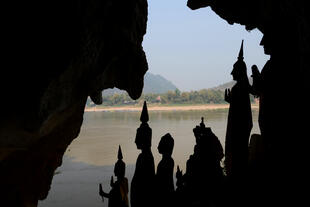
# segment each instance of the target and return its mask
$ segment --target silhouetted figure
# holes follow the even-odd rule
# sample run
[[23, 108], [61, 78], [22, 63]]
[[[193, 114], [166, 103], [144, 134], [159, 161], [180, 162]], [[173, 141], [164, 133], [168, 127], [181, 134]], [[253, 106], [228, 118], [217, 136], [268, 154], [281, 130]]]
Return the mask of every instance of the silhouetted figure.
[[[273, 157], [277, 159], [279, 157], [279, 153], [270, 146], [277, 146], [278, 150], [283, 147], [278, 147], [282, 141], [281, 139], [275, 139], [280, 135], [275, 133], [274, 127], [277, 126], [279, 116], [274, 114], [275, 109], [279, 109], [278, 103], [274, 101], [274, 97], [278, 95], [280, 91], [278, 91], [279, 86], [275, 86], [275, 81], [280, 78], [273, 65], [272, 57], [266, 63], [261, 71], [259, 71], [256, 65], [252, 65], [252, 75], [253, 79], [252, 92], [255, 96], [259, 97], [259, 109], [258, 122], [261, 134], [261, 136], [254, 136], [253, 139], [251, 146], [253, 146], [255, 150], [255, 157], [252, 156], [250, 162], [250, 169], [251, 183], [256, 186], [252, 192], [258, 192], [257, 195], [261, 190], [268, 191], [265, 187], [275, 180], [270, 175], [271, 170], [275, 164], [273, 159], [269, 159]], [[267, 55], [273, 55], [271, 50], [273, 43], [271, 39], [271, 33], [265, 32], [260, 44], [264, 47], [264, 53]], [[273, 198], [273, 190], [271, 190], [265, 194]], [[250, 199], [260, 200], [259, 196]], [[275, 173], [272, 174], [276, 177], [280, 177]], [[257, 202], [257, 206], [261, 206], [259, 202]]]
[[111, 191], [109, 193], [105, 193], [102, 189], [102, 185], [100, 183], [99, 190], [99, 194], [102, 198], [102, 200], [104, 200], [103, 196], [109, 199], [108, 207], [128, 207], [128, 181], [126, 177], [125, 176], [125, 164], [122, 160], [123, 158], [121, 148], [119, 145], [118, 156], [118, 160], [115, 165], [114, 169], [114, 173], [117, 178], [117, 182], [114, 182], [113, 177], [112, 175], [110, 185], [112, 187]]
[[231, 74], [236, 83], [232, 88], [230, 92], [229, 88], [225, 90], [225, 99], [230, 105], [228, 117], [227, 129], [226, 133], [225, 152], [225, 170], [228, 177], [241, 178], [246, 172], [248, 161], [248, 146], [250, 134], [252, 127], [252, 118], [250, 98], [249, 96], [251, 88], [248, 81], [246, 64], [243, 60], [243, 40], [241, 46], [237, 62], [233, 65], [233, 69]]
[[215, 165], [219, 167], [220, 166], [220, 162], [222, 159], [224, 155], [222, 146], [219, 140], [209, 127], [205, 127], [204, 120], [202, 116], [200, 126], [196, 126], [193, 130], [196, 139], [197, 147], [199, 147], [200, 154], [204, 157], [203, 158]]
[[186, 195], [188, 199], [182, 203], [187, 204], [183, 206], [220, 206], [221, 199], [219, 197], [221, 194], [221, 189], [223, 182], [223, 173], [222, 168], [220, 163], [223, 157], [223, 149], [218, 139], [208, 126], [206, 128], [202, 117], [202, 123], [201, 121], [200, 126], [196, 126], [193, 130], [196, 140], [196, 144], [194, 148], [194, 154], [190, 156], [190, 157], [186, 164], [186, 172], [182, 179], [179, 171], [178, 176], [180, 178], [177, 182], [181, 182], [183, 179], [183, 184], [179, 183], [178, 184], [180, 187], [177, 194]]
[[171, 157], [174, 145], [174, 140], [168, 132], [167, 134], [162, 137], [159, 143], [158, 148], [158, 152], [162, 155], [162, 159], [159, 163], [157, 167], [156, 180], [156, 187], [157, 205], [160, 206], [168, 206], [166, 207], [173, 205], [174, 188], [173, 173], [174, 165], [174, 161]]
[[[259, 112], [258, 121], [261, 133], [263, 137], [269, 136], [271, 129], [272, 125], [272, 119], [267, 115], [271, 113], [275, 104], [271, 101], [273, 96], [276, 91], [272, 91], [274, 80], [279, 76], [274, 73], [271, 66], [272, 62], [270, 58], [264, 66], [260, 73], [256, 65], [252, 65], [252, 74], [253, 80], [252, 91], [253, 95], [259, 97]], [[264, 48], [264, 53], [271, 56], [271, 48], [269, 48], [271, 44], [270, 34], [264, 34], [264, 35], [260, 43]]]
[[137, 159], [136, 166], [133, 178], [131, 184], [131, 207], [137, 207], [154, 206], [154, 192], [155, 170], [154, 159], [151, 150], [151, 146], [152, 130], [147, 123], [149, 119], [148, 115], [146, 102], [144, 102], [143, 109], [141, 114], [140, 121], [142, 122], [140, 126], [137, 130], [135, 142], [138, 149], [142, 151], [139, 155]]

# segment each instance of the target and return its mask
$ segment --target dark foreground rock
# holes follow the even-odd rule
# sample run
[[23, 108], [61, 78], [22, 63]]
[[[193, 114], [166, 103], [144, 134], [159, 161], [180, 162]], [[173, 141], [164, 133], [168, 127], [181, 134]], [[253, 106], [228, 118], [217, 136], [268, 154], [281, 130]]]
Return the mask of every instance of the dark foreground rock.
[[38, 200], [46, 198], [55, 169], [61, 165], [63, 155], [67, 147], [73, 139], [77, 137], [82, 123], [85, 103], [89, 95], [96, 104], [101, 104], [101, 91], [106, 88], [116, 87], [126, 90], [133, 99], [138, 98], [142, 92], [144, 75], [148, 68], [146, 59], [141, 43], [146, 32], [147, 14], [147, 0], [116, 1], [112, 0], [81, 0], [49, 1], [12, 2], [2, 5], [3, 17], [1, 45], [2, 55], [0, 81], [0, 93], [2, 97], [0, 107], [0, 200], [1, 206], [36, 206]]

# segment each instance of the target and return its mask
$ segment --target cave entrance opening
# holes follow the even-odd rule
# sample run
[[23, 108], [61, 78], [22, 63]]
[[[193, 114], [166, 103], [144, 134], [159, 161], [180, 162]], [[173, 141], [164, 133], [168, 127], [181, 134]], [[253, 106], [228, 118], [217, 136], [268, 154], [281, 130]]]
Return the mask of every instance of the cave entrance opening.
[[[158, 75], [173, 83], [181, 93], [211, 88], [230, 82], [232, 78], [230, 74], [232, 68], [232, 64], [236, 61], [241, 41], [244, 40], [244, 59], [247, 65], [249, 75], [251, 65], [255, 64], [261, 69], [269, 57], [264, 54], [263, 49], [259, 44], [263, 35], [259, 30], [246, 31], [244, 26], [238, 25], [230, 25], [224, 20], [219, 17], [209, 8], [192, 11], [186, 7], [185, 2], [157, 0], [158, 1], [149, 1], [149, 12], [147, 33], [144, 38], [143, 46], [146, 53], [150, 74]], [[110, 177], [113, 173], [113, 166], [116, 161], [117, 146], [121, 144], [123, 148], [124, 159], [127, 165], [127, 172], [133, 172], [135, 160], [138, 154], [133, 141], [139, 122], [139, 112], [134, 112], [130, 114], [126, 112], [85, 112], [84, 121], [79, 137], [74, 140], [67, 150], [63, 164], [56, 172], [50, 193], [46, 200], [39, 202], [39, 207], [58, 206], [102, 206], [98, 193], [97, 185], [102, 181], [108, 190]], [[157, 119], [149, 122], [154, 131], [153, 148], [153, 153], [158, 154], [156, 149], [159, 139], [163, 134], [165, 130], [171, 130], [174, 126], [176, 131], [181, 128], [175, 127], [190, 119], [189, 129], [194, 127], [201, 114], [194, 112], [175, 115], [162, 113], [155, 115]], [[183, 155], [184, 161], [192, 151], [184, 152], [184, 145], [178, 144], [176, 139], [175, 154]], [[165, 119], [172, 121], [174, 125], [162, 126]], [[89, 108], [95, 107], [100, 111], [100, 106], [94, 106], [88, 100]], [[192, 136], [192, 132], [189, 130], [184, 134], [188, 137]], [[161, 157], [155, 154], [156, 164]], [[188, 144], [192, 149], [193, 141]]]

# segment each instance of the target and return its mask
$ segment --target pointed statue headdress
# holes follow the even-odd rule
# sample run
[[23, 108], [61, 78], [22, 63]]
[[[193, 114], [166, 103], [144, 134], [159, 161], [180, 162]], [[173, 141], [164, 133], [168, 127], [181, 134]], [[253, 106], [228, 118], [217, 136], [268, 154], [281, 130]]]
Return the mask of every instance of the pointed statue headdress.
[[142, 123], [147, 123], [149, 120], [148, 112], [147, 108], [146, 101], [144, 101], [143, 108], [141, 113], [140, 120]]
[[118, 155], [118, 160], [122, 160], [123, 158], [121, 147], [119, 144]]
[[123, 160], [123, 156], [122, 152], [121, 147], [119, 144], [118, 155], [118, 160], [115, 164], [114, 169], [114, 173], [120, 175], [124, 176], [125, 175], [125, 171], [126, 165], [123, 161], [122, 158]]
[[244, 59], [243, 54], [243, 44], [244, 40], [242, 40], [241, 46], [239, 51], [238, 60], [243, 60]]
[[231, 73], [231, 74], [235, 74], [239, 77], [242, 77], [242, 79], [246, 78], [247, 80], [246, 65], [243, 59], [244, 59], [244, 55], [243, 46], [244, 40], [242, 40], [241, 46], [239, 51], [238, 60], [234, 63], [232, 72]]
[[141, 146], [146, 147], [150, 147], [151, 145], [152, 130], [149, 126], [147, 122], [149, 121], [149, 117], [147, 107], [146, 101], [144, 101], [143, 108], [141, 113], [140, 120], [142, 122], [139, 128], [137, 129], [136, 138], [135, 142]]

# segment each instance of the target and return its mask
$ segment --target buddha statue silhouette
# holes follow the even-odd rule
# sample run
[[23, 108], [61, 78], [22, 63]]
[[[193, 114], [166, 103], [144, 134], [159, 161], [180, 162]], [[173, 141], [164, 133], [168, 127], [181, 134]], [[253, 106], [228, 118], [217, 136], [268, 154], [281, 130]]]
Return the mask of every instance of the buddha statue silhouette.
[[227, 127], [225, 145], [225, 170], [228, 177], [237, 177], [242, 179], [242, 176], [246, 171], [248, 160], [248, 146], [250, 134], [252, 127], [252, 118], [250, 98], [249, 95], [251, 91], [251, 87], [248, 80], [246, 64], [243, 60], [243, 39], [240, 49], [238, 59], [234, 65], [231, 74], [236, 83], [231, 90], [227, 89], [225, 91], [225, 99], [230, 105], [229, 109]]
[[131, 184], [131, 194], [130, 192], [131, 198], [131, 207], [140, 207], [151, 206], [155, 204], [152, 202], [154, 194], [155, 168], [153, 154], [152, 156], [151, 148], [152, 130], [147, 123], [149, 119], [146, 102], [144, 103], [140, 119], [141, 123], [142, 122], [140, 126], [137, 130], [135, 141], [137, 147], [141, 152], [138, 157], [136, 162], [136, 166], [135, 170]]
[[102, 186], [100, 183], [99, 187], [99, 194], [102, 198], [104, 201], [103, 197], [105, 197], [109, 199], [108, 207], [128, 207], [128, 180], [125, 176], [125, 170], [126, 166], [122, 159], [123, 159], [122, 150], [121, 152], [121, 148], [119, 145], [118, 156], [118, 160], [115, 164], [114, 169], [114, 174], [117, 178], [116, 182], [114, 182], [113, 177], [112, 175], [110, 185], [112, 187], [111, 191], [109, 193], [105, 193], [102, 188]]

